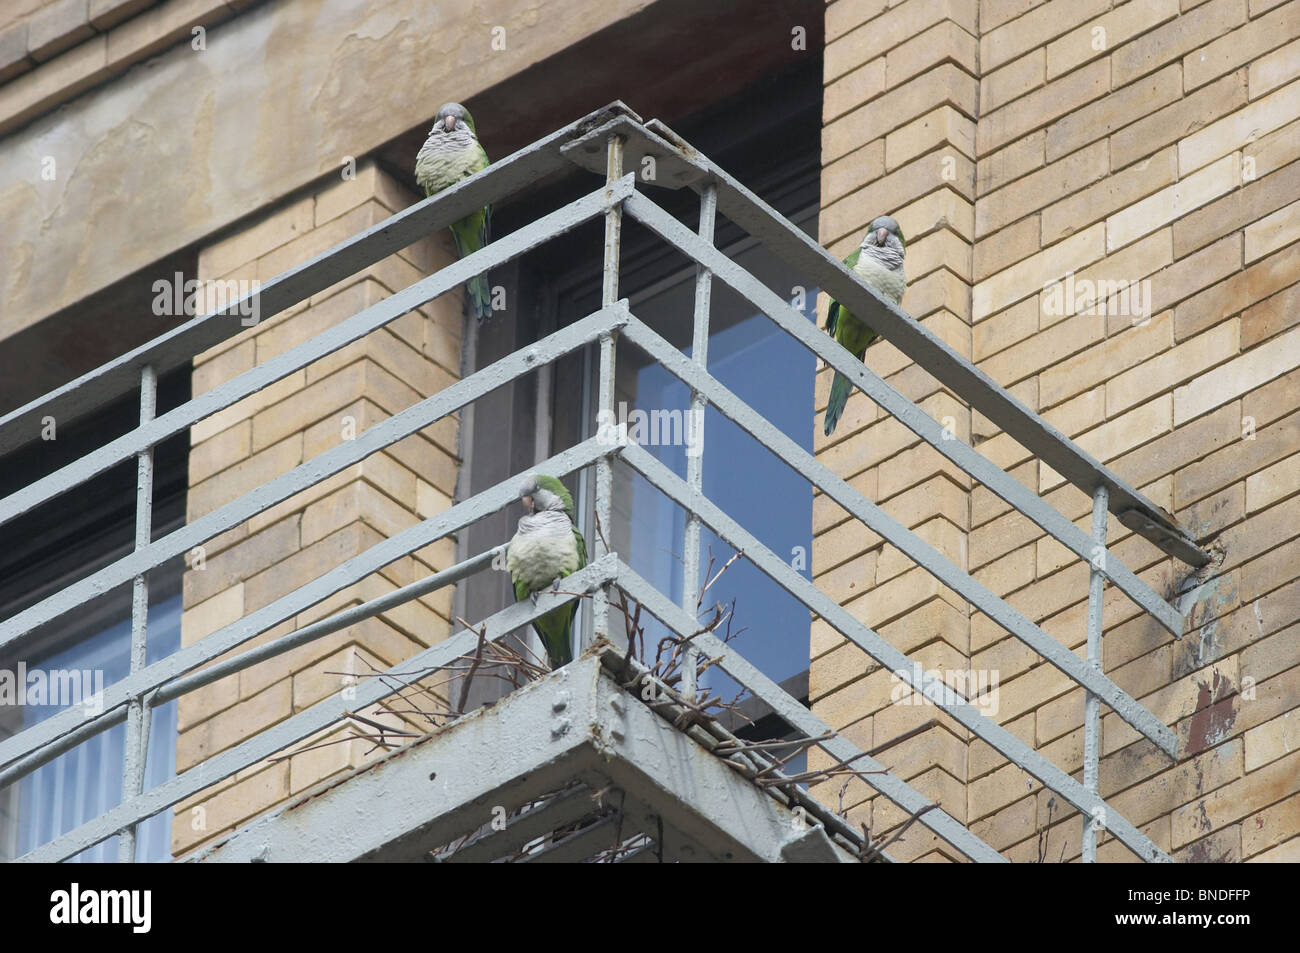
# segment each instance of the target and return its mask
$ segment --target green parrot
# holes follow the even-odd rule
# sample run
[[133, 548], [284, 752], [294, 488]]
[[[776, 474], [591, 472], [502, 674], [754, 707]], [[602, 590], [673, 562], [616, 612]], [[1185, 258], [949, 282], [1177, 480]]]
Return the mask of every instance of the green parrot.
[[[844, 260], [845, 264], [869, 285], [897, 304], [902, 300], [906, 286], [903, 264], [905, 252], [905, 242], [898, 223], [890, 216], [881, 216], [872, 221], [861, 245]], [[879, 334], [832, 299], [829, 307], [826, 332], [859, 360], [864, 360], [866, 348], [878, 338]], [[834, 431], [854, 386], [847, 378], [836, 372], [833, 379], [824, 421], [824, 433], [828, 436]]]
[[[550, 586], [558, 589], [560, 580], [587, 565], [586, 541], [573, 523], [573, 505], [571, 496], [559, 480], [548, 475], [532, 474], [526, 478], [518, 492], [527, 513], [519, 520], [516, 534], [508, 545], [506, 562], [518, 602], [530, 597], [536, 603], [538, 593]], [[556, 669], [573, 659], [570, 630], [578, 605], [576, 599], [554, 609], [537, 619], [533, 625], [546, 650], [552, 669]]]
[[[417, 156], [415, 168], [416, 181], [430, 197], [487, 167], [490, 161], [477, 138], [474, 121], [468, 110], [458, 103], [450, 102], [441, 107], [434, 125]], [[485, 246], [489, 239], [491, 207], [487, 206], [454, 223], [450, 227], [459, 257], [463, 257]], [[477, 320], [481, 320], [491, 314], [490, 291], [486, 275], [479, 275], [469, 281], [467, 287]]]

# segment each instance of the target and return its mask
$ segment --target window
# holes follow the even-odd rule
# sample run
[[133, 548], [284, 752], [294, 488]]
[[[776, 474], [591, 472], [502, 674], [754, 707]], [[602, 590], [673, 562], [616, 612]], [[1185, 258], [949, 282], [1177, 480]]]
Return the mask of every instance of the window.
[[[0, 618], [8, 617], [131, 551], [134, 542], [136, 465], [133, 459], [0, 528]], [[80, 694], [106, 687], [128, 674], [131, 630], [130, 585], [119, 587], [46, 626], [30, 632], [0, 656], [0, 672], [45, 680], [47, 692], [20, 705], [0, 705], [0, 735], [10, 736], [57, 713]], [[16, 857], [94, 818], [121, 802], [125, 723], [90, 738], [0, 792], [0, 859]], [[131, 394], [97, 413], [57, 428], [54, 441], [35, 441], [8, 457], [0, 480], [0, 495], [5, 495], [135, 427], [138, 418], [138, 394]], [[186, 430], [155, 448], [153, 537], [162, 536], [184, 523], [189, 436]], [[146, 660], [151, 663], [180, 648], [182, 563], [176, 559], [150, 573]], [[174, 774], [177, 708], [174, 701], [153, 711], [145, 781], [146, 790]], [[165, 811], [139, 826], [137, 860], [169, 860], [171, 811]], [[158, 413], [166, 412], [189, 398], [189, 369], [165, 375], [158, 385]], [[82, 861], [116, 861], [116, 836], [77, 856]], [[50, 673], [59, 673], [60, 692], [53, 691]]]
[[[812, 235], [816, 236], [820, 173], [820, 71], [802, 68], [772, 78], [673, 127]], [[595, 433], [596, 349], [594, 345], [477, 402], [469, 431], [462, 496], [479, 491]], [[808, 450], [812, 449], [815, 358], [804, 348], [715, 280], [713, 287], [708, 364], [710, 373]], [[602, 225], [596, 221], [492, 274], [517, 307], [479, 327], [474, 367], [481, 367], [600, 307]], [[704, 424], [704, 490], [711, 500], [806, 572], [810, 548], [812, 493], [806, 481], [711, 408]], [[733, 564], [706, 597], [708, 602], [736, 600], [736, 627], [749, 626], [736, 645], [772, 678], [797, 682], [809, 666], [808, 611], [744, 560]], [[691, 346], [695, 265], [625, 217], [620, 274], [620, 297], [627, 297], [635, 314], [687, 354]], [[684, 512], [621, 463], [615, 469], [615, 525], [605, 533], [630, 565], [671, 598], [680, 599]], [[684, 478], [688, 448], [681, 428], [690, 399], [687, 387], [629, 343], [619, 345], [615, 401], [647, 414], [643, 447]], [[817, 290], [720, 216], [716, 231], [716, 245], [813, 319]], [[592, 188], [595, 179], [585, 174], [566, 186], [493, 213], [499, 235]], [[503, 573], [478, 576], [462, 588], [467, 618], [480, 618], [513, 599]], [[466, 556], [510, 539], [520, 512], [510, 511], [473, 527], [466, 535]], [[693, 228], [699, 201], [694, 192], [648, 188], [654, 199]], [[596, 538], [587, 477], [569, 479], [591, 552]], [[701, 537], [701, 573], [706, 571], [711, 550], [715, 573], [733, 552], [705, 528]], [[730, 681], [717, 674], [710, 687], [727, 695]], [[664, 435], [657, 425], [675, 421], [679, 429]]]

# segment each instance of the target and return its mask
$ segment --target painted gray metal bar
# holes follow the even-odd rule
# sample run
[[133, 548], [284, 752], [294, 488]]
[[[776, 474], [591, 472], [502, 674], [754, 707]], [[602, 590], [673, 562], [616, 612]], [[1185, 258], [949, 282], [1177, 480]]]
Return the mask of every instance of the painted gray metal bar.
[[1085, 813], [1102, 810], [1112, 833], [1145, 861], [1170, 861], [1169, 857], [1133, 825], [1108, 808], [1105, 802], [1011, 733], [982, 714], [951, 688], [922, 670], [918, 674], [910, 659], [832, 600], [702, 495], [691, 491], [678, 476], [640, 447], [630, 444], [624, 447], [622, 459], [670, 498], [687, 510], [694, 510], [717, 535], [744, 555], [761, 571], [867, 653], [981, 739]]
[[84, 602], [212, 538], [398, 440], [415, 433], [496, 388], [583, 345], [626, 320], [625, 306], [600, 311], [556, 332], [523, 351], [517, 351], [408, 408], [284, 474], [257, 487], [241, 497], [60, 590], [0, 624], [0, 649], [36, 627], [60, 616]]
[[[700, 633], [694, 614], [676, 606], [645, 579], [626, 566], [620, 566], [618, 587], [682, 638], [694, 635], [693, 641], [708, 658], [717, 660], [722, 670], [771, 707], [773, 711], [805, 738], [820, 737], [834, 729], [783, 690], [730, 646], [708, 633]], [[979, 862], [1007, 862], [998, 852], [941, 809], [937, 809], [929, 800], [837, 732], [834, 737], [818, 744], [838, 761], [851, 761], [855, 770], [882, 772], [863, 776], [862, 780], [910, 815], [925, 810], [917, 820], [973, 860]]]
[[[623, 214], [621, 200], [616, 198], [615, 185], [626, 180], [623, 173], [623, 137], [611, 134], [606, 144], [606, 185], [608, 200], [605, 213], [602, 282], [602, 306], [609, 309], [618, 300], [622, 218]], [[617, 338], [613, 328], [599, 337], [599, 361], [597, 395], [597, 426], [612, 426], [614, 421], [614, 381]], [[605, 552], [609, 551], [609, 535], [612, 531], [613, 474], [611, 461], [603, 456], [596, 461], [594, 512], [597, 533], [593, 535], [591, 549], [594, 553], [599, 542]], [[609, 638], [609, 608], [607, 591], [602, 589], [595, 594], [592, 606], [592, 634], [594, 639]], [[629, 178], [635, 184], [635, 172]], [[602, 434], [607, 438], [609, 432], [606, 428]]]
[[1192, 566], [1206, 565], [1210, 558], [1178, 521], [1072, 442], [900, 308], [882, 298], [830, 254], [725, 171], [710, 166], [718, 191], [719, 210], [729, 219], [765, 244], [784, 260], [866, 322], [904, 353], [1071, 483], [1091, 496], [1099, 483], [1107, 486], [1110, 511], [1161, 549]]
[[[712, 272], [705, 266], [697, 263], [694, 297], [692, 360], [702, 371], [706, 371], [709, 340]], [[699, 599], [700, 582], [699, 577], [701, 527], [698, 516], [688, 512], [684, 532], [682, 563], [682, 606], [689, 613], [695, 613]], [[689, 416], [686, 425], [688, 433], [693, 440], [688, 442], [687, 465], [687, 484], [697, 491], [701, 491], [703, 484], [703, 459], [706, 400], [701, 391], [692, 388]], [[701, 191], [698, 232], [701, 241], [713, 246], [716, 215], [716, 189], [710, 184]], [[696, 675], [699, 653], [690, 647], [682, 671], [682, 692], [687, 699], [694, 700], [696, 691]], [[690, 453], [692, 441], [696, 452]]]
[[[1107, 527], [1107, 487], [1101, 483], [1093, 496], [1092, 533], [1096, 542], [1090, 573], [1086, 665], [1100, 675], [1102, 671], [1103, 597], [1105, 578], [1097, 564], [1107, 558], [1105, 543]], [[1084, 787], [1094, 795], [1098, 793], [1100, 734], [1099, 699], [1090, 690], [1085, 697]], [[1084, 864], [1096, 862], [1097, 832], [1105, 827], [1105, 817], [1094, 812], [1084, 815], [1081, 853]]]
[[266, 660], [358, 623], [464, 579], [487, 568], [497, 555], [504, 552], [504, 547], [496, 547], [429, 576], [358, 605], [350, 607], [241, 654], [165, 683], [152, 694], [151, 703], [155, 706], [160, 705]]
[[[425, 673], [445, 666], [474, 650], [480, 638], [476, 631], [464, 630], [386, 670], [381, 677], [365, 680], [351, 688], [352, 697], [344, 698], [341, 692], [331, 696], [128, 801], [122, 803], [93, 820], [18, 858], [22, 862], [56, 862], [65, 860], [106, 839], [124, 827], [147, 818], [296, 743], [346, 719], [348, 713], [378, 703], [402, 687], [419, 680]], [[541, 594], [535, 606], [529, 599], [513, 604], [483, 622], [489, 640], [495, 640], [577, 596], [547, 591]], [[586, 592], [611, 580], [616, 575], [617, 557], [609, 554], [565, 579], [570, 592]], [[507, 489], [517, 492], [517, 481]]]
[[[129, 701], [123, 765], [122, 800], [127, 800], [139, 794], [143, 786], [148, 747], [148, 720], [142, 698], [136, 697]], [[135, 549], [139, 551], [151, 543], [153, 498], [153, 447], [146, 447], [137, 454], [136, 526]], [[148, 579], [147, 571], [134, 576], [132, 596], [132, 626], [130, 648], [129, 670], [133, 675], [147, 666]], [[145, 427], [156, 414], [157, 378], [153, 365], [146, 365], [141, 371], [139, 424]], [[119, 863], [134, 863], [136, 850], [136, 827], [132, 825], [123, 830], [119, 839]]]
[[[1077, 447], [910, 316], [876, 296], [827, 251], [787, 221], [739, 181], [715, 165], [667, 125], [655, 119], [642, 123], [634, 117], [618, 116], [602, 129], [617, 129], [629, 137], [628, 146], [633, 152], [656, 156], [661, 167], [671, 162], [675, 170], [668, 187], [686, 185], [703, 192], [711, 183], [718, 191], [720, 211], [857, 313], [873, 315], [869, 322], [916, 362], [996, 422], [1012, 436], [1090, 496], [1098, 482], [1107, 484], [1117, 517], [1126, 526], [1191, 565], [1203, 565], [1209, 558], [1172, 516]], [[591, 133], [566, 145], [563, 152], [585, 167], [590, 167]]]
[[[486, 204], [496, 203], [551, 173], [570, 167], [560, 151], [564, 145], [615, 117], [638, 118], [623, 103], [615, 102], [582, 118], [496, 162], [480, 172], [435, 195], [397, 213], [270, 280], [256, 292], [259, 319], [275, 315], [430, 234], [435, 233]], [[144, 366], [150, 365], [161, 375], [247, 328], [240, 323], [240, 308], [247, 308], [248, 298], [242, 298], [222, 308], [197, 317], [0, 418], [0, 455], [39, 437], [41, 418], [49, 414], [66, 422], [133, 390]]]
[[88, 722], [84, 718], [72, 721], [78, 726], [57, 736], [56, 740], [44, 745], [25, 743], [30, 753], [8, 762], [0, 772], [0, 790], [8, 786], [53, 760], [60, 755], [96, 735], [126, 721], [128, 710], [125, 704], [121, 704]]
[[456, 849], [443, 852], [436, 857], [439, 862], [458, 863], [487, 863], [517, 851], [535, 839], [579, 820], [593, 811], [592, 790], [584, 785], [576, 785], [558, 793], [527, 811], [508, 820], [505, 827], [499, 830], [490, 829]]
[[520, 863], [545, 863], [568, 864], [578, 863], [609, 846], [618, 829], [619, 818], [611, 816], [599, 820], [589, 826], [566, 836], [561, 840], [552, 843], [520, 859]]
[[[312, 581], [213, 633], [104, 689], [103, 710], [92, 723], [107, 725], [120, 706], [212, 660], [396, 560], [509, 505], [516, 500], [519, 474], [425, 521], [380, 542]], [[21, 758], [27, 766], [33, 762], [25, 757], [39, 751], [38, 757], [52, 758], [62, 737], [86, 727], [83, 712], [69, 708], [0, 742], [0, 765], [5, 765], [0, 780], [8, 776], [11, 764]], [[599, 456], [620, 450], [600, 445], [593, 437], [544, 461], [545, 471], [560, 476], [593, 463]]]
[[4, 523], [98, 475], [146, 447], [151, 446], [378, 329], [398, 317], [479, 275], [528, 251], [540, 243], [563, 234], [602, 213], [634, 190], [634, 176], [629, 177], [582, 197], [392, 295], [165, 414], [0, 500], [0, 523]]
[[795, 471], [814, 484], [864, 524], [1076, 682], [1102, 699], [1133, 727], [1173, 758], [1177, 755], [1177, 735], [1118, 686], [952, 562], [848, 484], [633, 315], [623, 335], [687, 385], [705, 395], [715, 407]]
[[[1034, 522], [1081, 558], [1090, 561], [1093, 543], [1090, 537], [1039, 497], [961, 440], [950, 438], [937, 421], [872, 372], [761, 282], [709, 245], [641, 193], [635, 193], [624, 202], [628, 213], [699, 263], [709, 266], [715, 275], [852, 382], [869, 397], [939, 452]], [[1184, 618], [1118, 559], [1108, 558], [1104, 572], [1116, 585], [1177, 638], [1181, 636]]]

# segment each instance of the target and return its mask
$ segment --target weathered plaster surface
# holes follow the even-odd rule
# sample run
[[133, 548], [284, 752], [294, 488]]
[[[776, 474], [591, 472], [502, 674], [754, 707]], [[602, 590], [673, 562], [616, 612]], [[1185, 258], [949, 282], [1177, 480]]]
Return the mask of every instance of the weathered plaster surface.
[[[340, 166], [346, 156], [360, 156], [430, 118], [447, 99], [466, 99], [649, 4], [650, 0], [323, 0], [287, 0], [258, 6], [210, 30], [201, 53], [183, 43], [0, 140], [0, 339], [9, 335], [204, 237]], [[505, 51], [491, 49], [494, 26], [505, 27]], [[41, 178], [46, 156], [54, 158], [54, 180]]]

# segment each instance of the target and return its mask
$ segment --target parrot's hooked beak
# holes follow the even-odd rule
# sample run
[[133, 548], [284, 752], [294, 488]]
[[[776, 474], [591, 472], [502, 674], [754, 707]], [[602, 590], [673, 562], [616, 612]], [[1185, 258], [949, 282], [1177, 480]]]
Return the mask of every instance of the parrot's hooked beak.
[[448, 132], [453, 131], [456, 121], [456, 117], [449, 114], [444, 119], [444, 127]]
[[532, 496], [522, 496], [522, 502], [525, 509], [526, 513], [531, 514], [534, 510], [534, 504]]
[[876, 230], [876, 243], [882, 247], [886, 244], [888, 231], [884, 228], [880, 228]]

